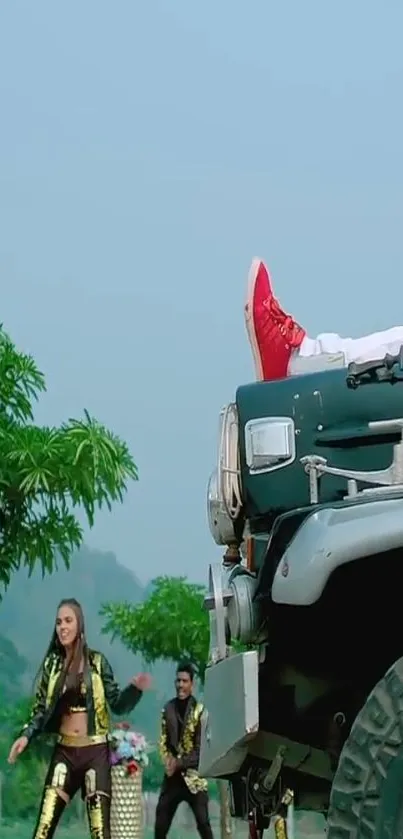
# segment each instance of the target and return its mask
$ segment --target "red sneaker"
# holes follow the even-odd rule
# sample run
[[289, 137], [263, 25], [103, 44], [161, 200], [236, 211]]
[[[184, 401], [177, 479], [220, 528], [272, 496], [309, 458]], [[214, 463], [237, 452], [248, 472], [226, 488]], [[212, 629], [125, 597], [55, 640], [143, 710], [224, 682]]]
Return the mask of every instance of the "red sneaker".
[[299, 348], [306, 334], [305, 330], [290, 316], [283, 311], [273, 294], [270, 277], [267, 268], [261, 260], [253, 259], [248, 278], [248, 294], [245, 306], [245, 320], [254, 360], [257, 380], [274, 380], [287, 377], [288, 367], [292, 352]]

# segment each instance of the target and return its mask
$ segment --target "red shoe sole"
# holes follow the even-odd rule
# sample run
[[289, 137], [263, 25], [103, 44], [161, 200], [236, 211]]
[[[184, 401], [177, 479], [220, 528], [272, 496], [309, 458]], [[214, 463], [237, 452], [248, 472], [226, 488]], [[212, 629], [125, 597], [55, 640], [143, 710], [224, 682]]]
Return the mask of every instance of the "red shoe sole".
[[248, 273], [247, 294], [244, 308], [245, 316], [245, 323], [252, 351], [256, 377], [258, 381], [264, 381], [264, 376], [261, 355], [255, 329], [254, 320], [254, 314], [253, 307], [255, 290], [255, 286], [259, 270], [262, 260], [255, 258], [252, 262]]

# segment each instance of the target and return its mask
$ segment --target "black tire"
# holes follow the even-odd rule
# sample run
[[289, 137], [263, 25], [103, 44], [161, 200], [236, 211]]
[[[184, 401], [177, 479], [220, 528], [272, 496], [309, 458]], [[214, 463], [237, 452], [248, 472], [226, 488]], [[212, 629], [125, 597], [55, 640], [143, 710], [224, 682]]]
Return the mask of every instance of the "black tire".
[[382, 680], [376, 685], [356, 719], [342, 751], [332, 787], [328, 817], [328, 828], [327, 839], [403, 839], [403, 658], [400, 658], [390, 669]]

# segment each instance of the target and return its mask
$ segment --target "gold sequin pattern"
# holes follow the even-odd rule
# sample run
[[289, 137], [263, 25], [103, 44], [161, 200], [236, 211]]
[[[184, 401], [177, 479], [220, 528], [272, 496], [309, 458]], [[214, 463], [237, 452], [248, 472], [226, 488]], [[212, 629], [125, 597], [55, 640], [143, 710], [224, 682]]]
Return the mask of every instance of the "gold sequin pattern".
[[274, 829], [275, 839], [287, 839], [287, 826], [286, 821], [283, 817], [277, 816], [274, 822]]
[[63, 790], [65, 785], [68, 769], [66, 763], [60, 762], [55, 765], [52, 778], [52, 782], [51, 786]]
[[93, 795], [96, 791], [96, 773], [95, 769], [91, 768], [85, 774], [85, 788], [87, 796]]
[[112, 789], [111, 808], [111, 839], [139, 839], [143, 833], [142, 770], [130, 775], [123, 766], [113, 766], [111, 770]]
[[196, 770], [189, 769], [184, 772], [184, 779], [189, 791], [193, 794], [203, 791], [207, 791], [208, 787], [207, 781], [199, 776]]
[[33, 839], [47, 839], [48, 836], [53, 823], [56, 807], [59, 797], [56, 788], [52, 787], [46, 787], [44, 794], [39, 822]]
[[104, 825], [101, 794], [96, 793], [96, 794], [87, 799], [87, 808], [91, 839], [104, 839]]
[[91, 673], [95, 715], [95, 734], [102, 734], [108, 731], [109, 727], [109, 716], [106, 705], [104, 689], [101, 672], [101, 656], [98, 652], [93, 655], [93, 663], [96, 670]]
[[61, 666], [61, 662], [56, 656], [52, 656], [51, 659], [49, 676], [47, 685], [46, 700], [46, 705], [47, 709], [50, 705], [53, 697], [55, 687], [60, 674]]
[[161, 758], [163, 762], [168, 758], [169, 752], [167, 746], [167, 733], [166, 726], [165, 713], [163, 710], [161, 721], [161, 728], [159, 740], [159, 753]]
[[[179, 758], [189, 753], [193, 750], [194, 740], [196, 728], [199, 722], [204, 709], [202, 703], [197, 703], [195, 708], [193, 714], [190, 714], [184, 729], [178, 754]], [[207, 781], [199, 776], [196, 770], [188, 769], [184, 774], [184, 779], [189, 791], [193, 794], [202, 791], [206, 791], [208, 787]]]

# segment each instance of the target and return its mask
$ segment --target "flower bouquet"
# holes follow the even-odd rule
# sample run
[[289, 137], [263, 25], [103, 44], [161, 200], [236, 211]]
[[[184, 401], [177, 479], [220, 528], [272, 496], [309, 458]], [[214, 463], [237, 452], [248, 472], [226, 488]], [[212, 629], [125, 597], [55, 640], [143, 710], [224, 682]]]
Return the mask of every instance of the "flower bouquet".
[[112, 839], [137, 839], [141, 836], [143, 824], [142, 803], [142, 771], [148, 764], [148, 746], [144, 736], [132, 730], [128, 723], [116, 724], [110, 735], [110, 750], [112, 789], [111, 812], [111, 833]]
[[127, 774], [132, 774], [148, 766], [149, 761], [147, 752], [148, 748], [147, 743], [143, 735], [133, 731], [128, 723], [118, 723], [110, 734], [110, 753], [112, 766], [120, 765], [125, 767]]

